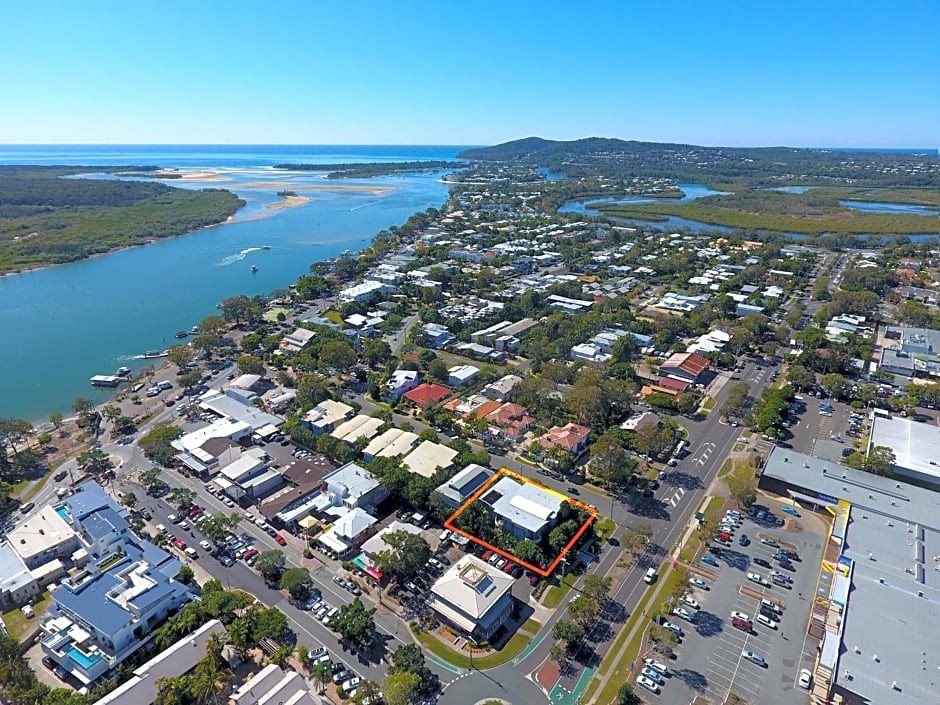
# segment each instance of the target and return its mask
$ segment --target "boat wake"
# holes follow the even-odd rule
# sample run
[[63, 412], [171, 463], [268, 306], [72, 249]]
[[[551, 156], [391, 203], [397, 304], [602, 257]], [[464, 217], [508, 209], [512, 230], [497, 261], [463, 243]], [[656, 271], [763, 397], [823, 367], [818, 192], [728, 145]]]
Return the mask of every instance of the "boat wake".
[[379, 201], [372, 201], [350, 208], [350, 212], [356, 211], [364, 208], [374, 206], [379, 204]]
[[220, 267], [228, 266], [245, 259], [250, 253], [261, 251], [266, 248], [260, 247], [252, 247], [241, 250], [239, 253], [225, 257], [216, 265]]

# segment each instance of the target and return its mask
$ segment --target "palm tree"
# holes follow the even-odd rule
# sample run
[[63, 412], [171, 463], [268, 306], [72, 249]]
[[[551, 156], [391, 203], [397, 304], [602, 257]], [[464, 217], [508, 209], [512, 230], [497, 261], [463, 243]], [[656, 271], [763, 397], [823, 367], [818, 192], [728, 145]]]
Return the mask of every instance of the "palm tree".
[[154, 705], [183, 705], [189, 700], [190, 680], [187, 676], [180, 676], [174, 677], [170, 676], [157, 679], [155, 683], [157, 690], [156, 697], [154, 701]]
[[281, 667], [282, 667], [286, 664], [293, 651], [290, 645], [283, 645], [276, 650], [270, 657], [271, 662]]
[[223, 668], [225, 664], [221, 654], [225, 644], [224, 632], [214, 632], [208, 639], [206, 647], [206, 658], [212, 660], [218, 667]]
[[321, 661], [316, 663], [311, 670], [311, 678], [320, 693], [324, 692], [325, 685], [331, 677], [331, 669], [326, 663]]
[[207, 657], [201, 660], [198, 664], [193, 675], [190, 691], [196, 701], [200, 705], [214, 704], [224, 689], [223, 680], [226, 672], [212, 659], [211, 655], [207, 655]]

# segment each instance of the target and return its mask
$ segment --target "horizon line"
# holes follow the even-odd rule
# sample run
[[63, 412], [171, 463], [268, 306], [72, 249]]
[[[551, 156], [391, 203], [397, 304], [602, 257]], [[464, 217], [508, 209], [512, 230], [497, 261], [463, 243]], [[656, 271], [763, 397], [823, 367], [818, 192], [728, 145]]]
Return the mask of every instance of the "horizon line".
[[[447, 147], [480, 148], [498, 146], [529, 138], [517, 138], [510, 140], [488, 144], [422, 143], [394, 143], [370, 142], [354, 143], [348, 142], [336, 143], [272, 142], [267, 143], [245, 142], [77, 142], [0, 142], [0, 148], [5, 147], [289, 147]], [[845, 150], [853, 149], [864, 150], [897, 150], [935, 152], [940, 153], [940, 147], [893, 145], [883, 145], [879, 146], [851, 144], [847, 145], [820, 145], [798, 146], [783, 144], [772, 144], [737, 146], [722, 144], [702, 144], [630, 139], [615, 137], [602, 139], [614, 139], [626, 142], [638, 142], [650, 144], [685, 144], [698, 147], [740, 149], [762, 149], [785, 148], [808, 150], [824, 150], [828, 149]], [[584, 137], [571, 140], [562, 140], [547, 138], [539, 138], [554, 142], [573, 142], [590, 138]]]

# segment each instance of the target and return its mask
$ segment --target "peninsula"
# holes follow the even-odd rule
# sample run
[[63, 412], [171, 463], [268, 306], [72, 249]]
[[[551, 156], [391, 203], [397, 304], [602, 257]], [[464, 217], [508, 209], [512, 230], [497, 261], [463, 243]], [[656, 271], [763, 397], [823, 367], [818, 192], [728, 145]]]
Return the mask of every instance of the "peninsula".
[[222, 189], [182, 190], [158, 183], [102, 179], [73, 178], [80, 174], [91, 172], [106, 173], [127, 172], [128, 167], [73, 167], [1, 166], [0, 171], [0, 274], [71, 262], [120, 249], [180, 235], [227, 220], [245, 203], [235, 195]]

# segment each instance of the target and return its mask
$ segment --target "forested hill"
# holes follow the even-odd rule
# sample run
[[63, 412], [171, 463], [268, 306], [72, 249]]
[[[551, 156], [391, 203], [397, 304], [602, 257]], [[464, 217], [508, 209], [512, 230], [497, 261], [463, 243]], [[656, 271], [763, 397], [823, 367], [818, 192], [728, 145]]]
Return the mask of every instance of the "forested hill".
[[529, 137], [490, 147], [466, 150], [457, 156], [468, 160], [518, 162], [546, 167], [553, 171], [573, 177], [606, 177], [610, 178], [647, 177], [747, 186], [817, 184], [891, 187], [895, 186], [940, 188], [940, 161], [936, 153], [841, 151], [782, 147], [754, 148], [705, 147], [692, 145], [644, 142], [592, 137], [573, 141], [557, 141]]
[[63, 178], [86, 172], [149, 171], [149, 167], [72, 167], [0, 166], [0, 273], [74, 261], [121, 248], [179, 235], [226, 220], [245, 203], [235, 195], [222, 189], [188, 190], [174, 188], [158, 183], [101, 179]]

